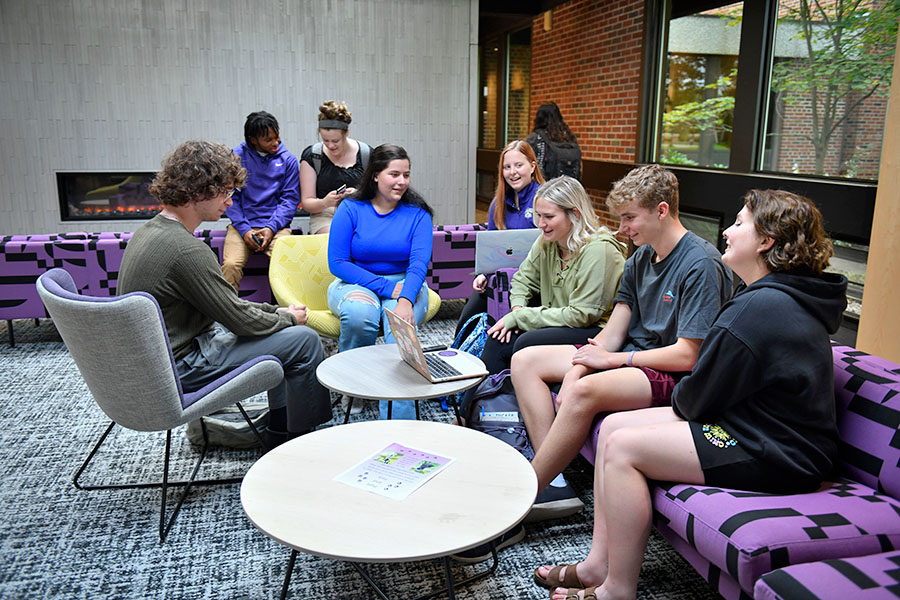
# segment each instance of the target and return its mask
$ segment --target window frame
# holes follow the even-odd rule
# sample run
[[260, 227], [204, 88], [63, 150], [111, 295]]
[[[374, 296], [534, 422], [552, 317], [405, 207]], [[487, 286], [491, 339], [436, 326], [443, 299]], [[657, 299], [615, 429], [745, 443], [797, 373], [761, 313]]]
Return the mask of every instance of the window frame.
[[[770, 88], [776, 23], [779, 0], [745, 0], [738, 63], [731, 153], [728, 169], [718, 169], [667, 165], [679, 178], [682, 202], [686, 209], [724, 214], [726, 221], [740, 208], [736, 201], [750, 188], [779, 188], [801, 194], [814, 200], [824, 215], [826, 228], [833, 237], [856, 243], [869, 244], [878, 181], [762, 171], [763, 140], [767, 124], [767, 105]], [[650, 0], [646, 3], [645, 40], [645, 64], [637, 161], [643, 163], [657, 163], [659, 136], [662, 128], [663, 72], [668, 44], [668, 24], [671, 19], [729, 4], [734, 0]], [[735, 205], [724, 206], [723, 198], [734, 198]]]

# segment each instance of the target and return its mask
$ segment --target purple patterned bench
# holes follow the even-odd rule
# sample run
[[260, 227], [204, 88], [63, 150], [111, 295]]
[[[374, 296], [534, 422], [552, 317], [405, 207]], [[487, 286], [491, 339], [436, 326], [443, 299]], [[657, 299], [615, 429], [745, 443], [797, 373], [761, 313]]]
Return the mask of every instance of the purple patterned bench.
[[454, 226], [436, 226], [434, 230], [432, 260], [427, 275], [428, 286], [439, 294], [443, 300], [452, 299], [467, 298], [471, 295], [475, 264], [475, 240], [478, 231], [487, 230], [486, 223]]
[[[122, 256], [131, 233], [79, 233], [0, 237], [0, 320], [39, 318], [48, 316], [36, 292], [35, 282], [42, 273], [54, 267], [63, 268], [71, 274], [80, 292], [103, 297], [114, 295]], [[471, 294], [474, 266], [475, 240], [476, 232], [487, 228], [484, 224], [453, 226], [439, 226], [435, 228], [433, 258], [427, 276], [428, 285], [445, 299], [466, 298]], [[241, 283], [240, 296], [252, 301], [273, 302], [268, 280], [268, 258], [257, 253], [248, 260]], [[195, 234], [211, 246], [221, 264], [225, 230], [199, 230]], [[8, 322], [10, 344], [14, 344], [12, 323]], [[298, 228], [293, 234], [303, 233]]]
[[487, 310], [488, 315], [495, 321], [497, 321], [510, 311], [509, 296], [512, 277], [519, 270], [515, 268], [508, 268], [506, 269], [500, 269], [489, 277], [486, 289], [488, 293]]
[[758, 600], [786, 600], [824, 598], [843, 598], [857, 600], [874, 600], [900, 597], [900, 550], [861, 557], [820, 561], [789, 566], [764, 575], [757, 581], [754, 590], [754, 598]]
[[[132, 232], [120, 233], [79, 233], [21, 236], [4, 236], [0, 242], [0, 319], [38, 318], [47, 316], [36, 290], [35, 284], [37, 277], [50, 268], [63, 268], [71, 274], [80, 292], [103, 297], [114, 295], [122, 256]], [[268, 283], [268, 259], [263, 255], [255, 255], [248, 261], [241, 287], [240, 296], [255, 301], [272, 301]], [[199, 230], [194, 233], [211, 247], [220, 262], [225, 234], [225, 230]]]
[[[877, 582], [885, 583], [885, 560], [898, 561], [896, 550], [900, 550], [900, 366], [845, 346], [833, 347], [838, 424], [840, 439], [837, 477], [814, 493], [782, 496], [695, 485], [661, 483], [652, 488], [655, 527], [724, 598], [750, 598], [759, 587], [777, 589], [774, 583], [788, 577], [771, 573], [780, 569], [811, 586], [823, 569], [839, 570], [837, 560], [872, 556], [871, 560], [848, 562]], [[592, 429], [593, 435], [580, 453], [593, 463], [597, 435], [602, 418], [598, 418]], [[861, 598], [866, 596], [832, 593], [831, 587], [813, 587], [809, 589], [828, 590], [827, 597]], [[874, 555], [894, 552], [889, 558], [877, 559]], [[773, 575], [763, 583], [758, 583], [767, 572]], [[897, 564], [891, 577], [900, 577]], [[792, 598], [816, 597], [787, 595]]]

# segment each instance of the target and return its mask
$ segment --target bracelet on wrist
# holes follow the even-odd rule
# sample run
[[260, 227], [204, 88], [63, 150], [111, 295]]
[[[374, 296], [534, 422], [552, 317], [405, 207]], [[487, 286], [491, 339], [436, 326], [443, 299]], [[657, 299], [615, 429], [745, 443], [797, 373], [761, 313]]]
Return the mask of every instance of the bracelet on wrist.
[[633, 358], [635, 354], [636, 350], [632, 350], [628, 355], [626, 362], [626, 365], [630, 367], [634, 366], [633, 363]]

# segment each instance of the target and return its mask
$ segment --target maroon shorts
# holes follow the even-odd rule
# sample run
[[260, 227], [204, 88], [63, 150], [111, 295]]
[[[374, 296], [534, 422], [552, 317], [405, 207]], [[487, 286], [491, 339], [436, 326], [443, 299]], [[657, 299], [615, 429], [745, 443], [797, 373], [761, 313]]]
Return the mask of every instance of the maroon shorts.
[[672, 392], [675, 386], [688, 372], [672, 372], [660, 371], [649, 367], [637, 366], [647, 377], [651, 386], [651, 407], [671, 406], [671, 398]]
[[[675, 386], [682, 378], [691, 372], [670, 372], [662, 371], [647, 367], [634, 366], [643, 372], [649, 380], [651, 387], [651, 407], [670, 406], [672, 392]], [[586, 344], [574, 344], [577, 349]], [[627, 365], [622, 365], [618, 368], [627, 368]]]

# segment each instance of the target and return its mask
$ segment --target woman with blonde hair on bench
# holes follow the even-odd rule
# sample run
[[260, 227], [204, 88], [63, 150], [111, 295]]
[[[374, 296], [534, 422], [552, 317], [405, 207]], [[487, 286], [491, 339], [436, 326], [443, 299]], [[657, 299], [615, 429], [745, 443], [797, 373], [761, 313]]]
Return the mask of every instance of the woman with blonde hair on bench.
[[815, 490], [830, 472], [837, 450], [832, 357], [829, 335], [837, 330], [846, 302], [846, 277], [823, 272], [833, 252], [823, 228], [821, 214], [809, 200], [787, 192], [750, 190], [733, 225], [723, 233], [727, 242], [723, 260], [745, 284], [723, 307], [701, 347], [694, 370], [674, 387], [672, 406], [613, 413], [601, 425], [595, 469], [595, 508], [592, 546], [586, 559], [576, 565], [537, 568], [533, 576], [537, 584], [551, 589], [552, 600], [636, 598], [638, 577], [650, 528], [652, 511], [648, 479], [775, 493], [801, 493]]

